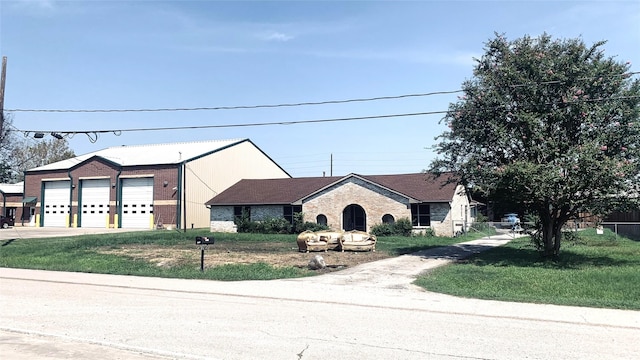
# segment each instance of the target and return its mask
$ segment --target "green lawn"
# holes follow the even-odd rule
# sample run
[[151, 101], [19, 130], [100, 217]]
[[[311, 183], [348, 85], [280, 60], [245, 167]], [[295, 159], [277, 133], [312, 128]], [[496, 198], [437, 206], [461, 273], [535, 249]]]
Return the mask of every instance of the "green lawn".
[[586, 230], [580, 233], [579, 239], [563, 243], [559, 260], [543, 260], [527, 238], [517, 239], [504, 246], [479, 254], [465, 261], [436, 269], [417, 279], [416, 284], [430, 291], [439, 292], [464, 297], [510, 301], [640, 310], [640, 242], [614, 236], [610, 231], [602, 235], [596, 235], [594, 230]]
[[[185, 232], [175, 231], [157, 231], [122, 233], [39, 239], [19, 239], [0, 243], [0, 267], [7, 267], [63, 271], [162, 277], [222, 280], [262, 280], [311, 276], [317, 273], [298, 266], [272, 266], [266, 263], [238, 264], [230, 264], [206, 268], [204, 272], [200, 271], [199, 262], [200, 250], [195, 244], [195, 236], [211, 236], [207, 229], [196, 229]], [[220, 233], [214, 235], [216, 244], [212, 245], [212, 252], [223, 245], [228, 251], [247, 253], [291, 253], [296, 247], [296, 235], [262, 234], [236, 234]], [[435, 237], [388, 237], [380, 240], [376, 250], [394, 256], [423, 249], [456, 243], [458, 239]], [[110, 250], [116, 250], [125, 246], [138, 246], [162, 248], [169, 248], [183, 254], [187, 252], [189, 257], [169, 267], [161, 267], [144, 259], [130, 255], [106, 253]]]

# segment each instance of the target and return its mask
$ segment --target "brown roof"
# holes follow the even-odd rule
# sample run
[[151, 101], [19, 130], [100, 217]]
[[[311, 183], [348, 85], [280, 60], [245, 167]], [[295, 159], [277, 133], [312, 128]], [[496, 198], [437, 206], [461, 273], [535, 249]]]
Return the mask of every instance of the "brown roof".
[[458, 183], [455, 181], [447, 181], [451, 178], [449, 174], [444, 174], [435, 179], [432, 174], [424, 173], [418, 173], [414, 174], [386, 175], [362, 176], [363, 178], [422, 202], [444, 202], [451, 201]]
[[208, 201], [205, 205], [250, 205], [273, 204], [291, 204], [312, 194], [332, 184], [353, 176], [358, 177], [421, 202], [449, 202], [453, 197], [457, 183], [453, 182], [447, 183], [448, 175], [443, 175], [436, 179], [431, 174], [417, 173], [415, 174], [385, 175], [377, 175], [367, 176], [352, 174], [342, 177], [317, 177], [270, 179], [243, 179], [238, 182]]

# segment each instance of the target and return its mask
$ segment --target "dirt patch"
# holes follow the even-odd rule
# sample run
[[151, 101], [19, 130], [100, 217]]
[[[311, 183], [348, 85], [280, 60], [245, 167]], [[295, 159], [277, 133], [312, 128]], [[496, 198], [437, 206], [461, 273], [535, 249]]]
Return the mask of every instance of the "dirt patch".
[[[278, 267], [293, 267], [306, 268], [311, 258], [318, 254], [323, 257], [328, 267], [325, 271], [333, 271], [355, 266], [359, 264], [378, 260], [390, 257], [386, 252], [345, 252], [335, 251], [303, 253], [294, 248], [279, 243], [269, 244], [238, 243], [236, 244], [224, 244], [209, 246], [205, 251], [205, 266], [209, 268], [226, 264], [239, 264], [264, 263]], [[116, 248], [99, 248], [98, 253], [125, 256], [155, 264], [160, 267], [169, 268], [184, 265], [199, 266], [201, 253], [199, 246], [188, 247], [184, 246], [163, 246], [153, 244], [127, 245]]]

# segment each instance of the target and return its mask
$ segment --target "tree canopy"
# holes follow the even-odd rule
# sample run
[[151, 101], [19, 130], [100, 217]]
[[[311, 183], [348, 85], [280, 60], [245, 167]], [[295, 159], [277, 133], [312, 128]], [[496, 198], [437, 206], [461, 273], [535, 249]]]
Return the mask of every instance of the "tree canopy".
[[527, 36], [509, 42], [503, 35], [497, 34], [485, 44], [485, 53], [476, 63], [472, 78], [462, 83], [463, 94], [457, 102], [451, 104], [443, 120], [450, 129], [437, 137], [436, 150], [440, 156], [431, 164], [434, 171], [454, 171], [467, 185], [475, 187], [493, 200], [516, 204], [538, 219], [537, 227], [541, 250], [548, 256], [558, 256], [563, 226], [569, 219], [577, 219], [586, 214], [603, 215], [614, 210], [621, 210], [637, 201], [640, 179], [640, 80], [634, 79], [630, 63], [606, 57], [602, 48], [606, 42], [602, 41], [588, 46], [580, 39], [554, 39], [546, 34], [534, 38]]

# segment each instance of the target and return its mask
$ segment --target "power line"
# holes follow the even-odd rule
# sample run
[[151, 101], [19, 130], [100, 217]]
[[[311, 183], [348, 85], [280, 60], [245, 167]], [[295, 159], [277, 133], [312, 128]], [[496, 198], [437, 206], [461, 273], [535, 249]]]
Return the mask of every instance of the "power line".
[[[407, 98], [452, 94], [465, 91], [462, 89], [446, 91], [437, 91], [433, 92], [374, 97], [324, 101], [274, 104], [251, 105], [229, 106], [205, 107], [158, 108], [134, 109], [5, 109], [5, 111], [12, 112], [30, 112], [53, 113], [115, 113], [138, 112], [166, 112], [189, 111], [205, 111], [228, 110], [251, 109], [292, 107], [325, 105], [386, 100], [391, 100]], [[552, 80], [536, 83], [518, 84], [508, 85], [511, 87], [522, 87], [565, 83], [569, 80]], [[605, 77], [628, 77], [639, 74], [640, 72], [631, 72], [621, 74], [609, 75]], [[585, 77], [575, 79], [580, 81], [600, 78], [603, 76], [595, 76], [591, 77]]]
[[123, 132], [163, 131], [172, 130], [188, 130], [218, 128], [249, 127], [281, 125], [309, 124], [314, 123], [340, 122], [390, 118], [399, 117], [408, 117], [441, 114], [447, 113], [449, 111], [432, 111], [430, 112], [378, 115], [370, 116], [324, 119], [308, 120], [285, 121], [256, 123], [229, 124], [213, 125], [185, 126], [169, 127], [143, 128], [119, 129], [97, 130], [77, 130], [71, 131], [49, 130], [16, 130], [25, 133], [52, 133], [72, 135], [79, 134], [91, 134], [95, 135], [105, 133], [111, 133], [118, 135]]
[[[77, 134], [86, 134], [92, 143], [96, 142], [99, 134], [108, 133], [112, 133], [117, 136], [124, 132], [138, 132], [157, 131], [180, 130], [190, 130], [220, 128], [249, 127], [280, 125], [285, 125], [306, 124], [335, 122], [356, 121], [402, 117], [408, 117], [441, 114], [446, 114], [450, 110], [434, 111], [413, 113], [393, 114], [353, 117], [324, 119], [306, 120], [284, 121], [253, 123], [210, 125], [182, 126], [170, 127], [141, 128], [121, 129], [85, 130], [62, 131], [60, 130], [32, 130], [16, 129], [16, 131], [23, 132], [27, 136], [32, 133], [42, 136], [47, 133], [72, 137]], [[599, 102], [640, 98], [640, 96], [635, 95], [631, 96], [623, 96], [606, 98], [588, 99], [581, 99], [563, 102], [549, 103], [547, 105], [561, 104], [566, 105], [585, 102]]]
[[451, 91], [441, 91], [425, 93], [397, 95], [398, 96], [386, 96], [367, 98], [363, 98], [340, 100], [334, 100], [314, 102], [287, 103], [281, 104], [248, 105], [234, 106], [203, 107], [183, 108], [125, 109], [12, 109], [6, 111], [15, 112], [37, 112], [60, 113], [112, 113], [135, 112], [161, 112], [184, 111], [201, 111], [224, 110], [252, 109], [309, 106], [363, 102], [398, 99], [450, 94], [462, 92], [464, 90], [455, 90]]

